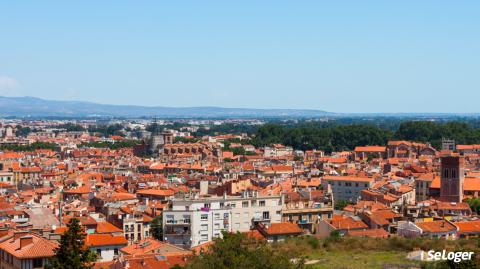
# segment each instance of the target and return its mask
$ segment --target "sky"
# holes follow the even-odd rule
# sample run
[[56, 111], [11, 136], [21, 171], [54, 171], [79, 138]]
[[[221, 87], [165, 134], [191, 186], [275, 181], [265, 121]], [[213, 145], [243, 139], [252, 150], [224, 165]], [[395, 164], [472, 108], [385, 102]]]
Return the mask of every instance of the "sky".
[[300, 108], [352, 113], [439, 112], [467, 113], [480, 112], [480, 17], [480, 1], [357, 1], [247, 1], [197, 1], [47, 1], [0, 1], [0, 96], [31, 96], [56, 100], [76, 100], [112, 104], [185, 107], [190, 106], [210, 106], [256, 108]]

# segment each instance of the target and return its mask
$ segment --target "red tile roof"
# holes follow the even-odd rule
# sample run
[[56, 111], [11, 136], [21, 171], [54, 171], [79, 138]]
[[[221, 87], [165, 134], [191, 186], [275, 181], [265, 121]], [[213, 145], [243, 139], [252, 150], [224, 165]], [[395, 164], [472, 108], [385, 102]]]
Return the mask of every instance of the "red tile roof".
[[126, 245], [129, 243], [128, 242], [123, 235], [115, 236], [111, 234], [88, 234], [86, 237], [85, 241], [85, 245], [90, 247], [93, 246], [99, 246], [118, 245]]
[[[0, 243], [0, 248], [6, 252], [18, 258], [23, 259], [31, 258], [50, 257], [54, 255], [54, 250], [58, 247], [58, 243], [46, 239], [34, 234], [25, 233], [25, 235], [16, 239], [12, 238]], [[27, 239], [32, 241], [20, 248], [20, 241]]]

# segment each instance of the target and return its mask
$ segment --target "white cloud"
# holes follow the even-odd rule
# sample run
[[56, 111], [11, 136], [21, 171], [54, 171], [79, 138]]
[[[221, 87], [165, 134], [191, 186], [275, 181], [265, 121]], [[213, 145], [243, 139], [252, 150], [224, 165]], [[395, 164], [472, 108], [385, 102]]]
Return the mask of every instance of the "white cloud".
[[12, 96], [19, 95], [20, 91], [20, 86], [19, 82], [15, 79], [7, 76], [4, 76], [0, 75], [0, 95], [7, 96]]

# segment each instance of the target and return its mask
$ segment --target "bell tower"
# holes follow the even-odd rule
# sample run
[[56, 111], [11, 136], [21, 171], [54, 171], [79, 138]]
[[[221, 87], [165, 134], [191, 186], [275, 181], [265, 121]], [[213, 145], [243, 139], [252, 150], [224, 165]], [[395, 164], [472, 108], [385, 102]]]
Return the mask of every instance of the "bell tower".
[[464, 158], [460, 156], [454, 155], [449, 155], [441, 157], [441, 167], [440, 171], [441, 175], [440, 196], [440, 201], [451, 202], [462, 202], [463, 198], [463, 191], [465, 174], [464, 169]]

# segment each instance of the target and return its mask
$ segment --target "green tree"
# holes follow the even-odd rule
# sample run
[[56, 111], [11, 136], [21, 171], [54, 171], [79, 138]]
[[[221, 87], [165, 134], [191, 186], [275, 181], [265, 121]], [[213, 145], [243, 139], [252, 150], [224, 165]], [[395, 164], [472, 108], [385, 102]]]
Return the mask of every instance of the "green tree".
[[342, 200], [340, 200], [336, 201], [336, 202], [334, 206], [335, 210], [344, 210], [342, 209], [346, 207], [346, 206], [350, 204], [348, 201]]
[[161, 215], [155, 217], [152, 221], [150, 227], [151, 233], [154, 239], [155, 238], [157, 240], [163, 241], [163, 221], [162, 214], [159, 214]]
[[55, 251], [55, 255], [49, 261], [47, 268], [54, 269], [87, 269], [92, 268], [97, 257], [96, 253], [93, 252], [84, 245], [85, 234], [79, 220], [73, 217], [67, 226], [67, 231], [61, 236], [60, 245]]
[[283, 251], [276, 249], [264, 241], [258, 241], [243, 234], [239, 233], [229, 233], [223, 232], [223, 238], [216, 238], [213, 244], [209, 250], [199, 255], [192, 258], [185, 268], [190, 269], [239, 269], [248, 268], [253, 269], [296, 268], [300, 269], [305, 267], [302, 259], [298, 259], [298, 262], [292, 262], [292, 259], [297, 257], [291, 257], [291, 253], [287, 253]]

